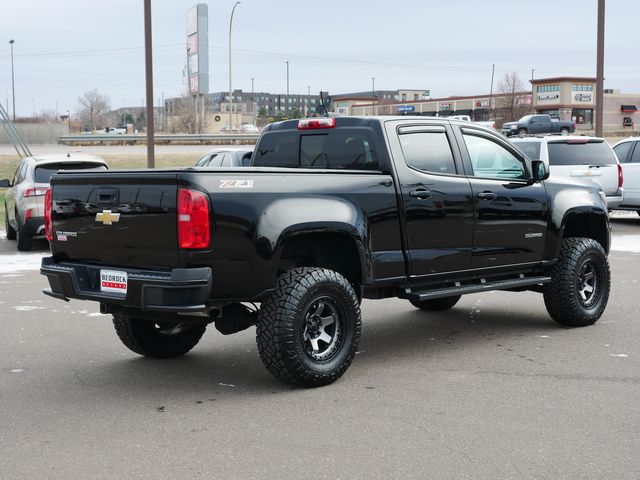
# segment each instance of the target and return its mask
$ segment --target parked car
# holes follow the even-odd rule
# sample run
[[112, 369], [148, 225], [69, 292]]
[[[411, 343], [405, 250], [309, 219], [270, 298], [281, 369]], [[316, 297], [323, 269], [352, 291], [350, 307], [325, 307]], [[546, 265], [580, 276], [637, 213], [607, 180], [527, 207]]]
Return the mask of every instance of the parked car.
[[575, 132], [575, 122], [568, 120], [564, 121], [553, 118], [548, 115], [526, 115], [516, 122], [507, 122], [503, 124], [501, 131], [506, 136], [533, 134], [558, 133], [565, 135]]
[[510, 139], [516, 146], [532, 160], [542, 160], [548, 165], [551, 177], [565, 177], [600, 186], [606, 196], [608, 209], [617, 209], [623, 202], [623, 170], [613, 150], [603, 138], [582, 136], [555, 136], [540, 136], [516, 138]]
[[11, 240], [17, 240], [17, 248], [21, 251], [31, 251], [33, 237], [44, 233], [44, 200], [51, 176], [59, 170], [107, 170], [107, 164], [102, 158], [92, 155], [71, 153], [66, 155], [61, 154], [26, 157], [19, 164], [12, 180], [6, 179], [0, 181], [0, 187], [9, 188], [5, 194], [5, 227], [7, 238]]
[[260, 132], [259, 131], [258, 127], [252, 124], [246, 123], [247, 124], [242, 124], [240, 128], [240, 133], [252, 134], [256, 134]]
[[[113, 315], [114, 329], [125, 346], [137, 354], [160, 358], [179, 357], [194, 348], [211, 322], [221, 333], [232, 334], [256, 325], [257, 350], [267, 369], [281, 380], [300, 386], [320, 386], [333, 382], [345, 372], [356, 355], [361, 329], [360, 300], [399, 297], [425, 312], [451, 309], [463, 295], [491, 290], [534, 291], [541, 294], [550, 316], [562, 326], [586, 326], [595, 323], [606, 308], [611, 280], [607, 256], [611, 236], [606, 202], [599, 188], [562, 178], [551, 179], [544, 161], [531, 161], [496, 131], [461, 121], [420, 117], [341, 117], [287, 120], [266, 126], [255, 149], [251, 168], [221, 171], [215, 169], [155, 170], [56, 174], [47, 201], [46, 233], [51, 239], [51, 256], [42, 259], [41, 273], [47, 276], [50, 288], [43, 293], [61, 300], [74, 298], [100, 302], [100, 312]], [[77, 199], [91, 203], [103, 193], [117, 192], [145, 209], [145, 213], [122, 212], [117, 202], [100, 204], [104, 211], [81, 210], [70, 215], [60, 211], [60, 202]], [[67, 242], [56, 237], [57, 231], [82, 232]]]
[[234, 133], [238, 131], [237, 127], [236, 126], [232, 126], [228, 124], [224, 124], [220, 129], [220, 132], [223, 133]]
[[253, 152], [253, 148], [230, 149], [231, 148], [217, 148], [209, 151], [197, 162], [195, 166], [200, 167], [241, 167], [250, 165], [251, 156]]
[[495, 129], [495, 120], [483, 121], [473, 121], [469, 115], [454, 115], [452, 116], [446, 117], [446, 118], [454, 120], [458, 120], [463, 121], [472, 122], [479, 125]]
[[640, 137], [632, 137], [620, 141], [613, 146], [614, 153], [615, 152], [622, 167], [624, 178], [624, 191], [623, 200], [619, 208], [627, 210], [636, 210], [640, 216]]

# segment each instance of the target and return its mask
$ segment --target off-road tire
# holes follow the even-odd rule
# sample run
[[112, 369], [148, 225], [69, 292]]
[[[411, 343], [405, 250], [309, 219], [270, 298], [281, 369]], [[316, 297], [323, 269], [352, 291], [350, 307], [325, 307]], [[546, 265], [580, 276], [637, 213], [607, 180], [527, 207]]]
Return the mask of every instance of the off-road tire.
[[[361, 333], [361, 315], [358, 297], [351, 284], [340, 274], [331, 270], [318, 268], [298, 268], [288, 271], [279, 277], [274, 291], [261, 305], [257, 326], [256, 337], [259, 354], [265, 366], [276, 378], [293, 385], [305, 387], [317, 387], [329, 384], [341, 377], [351, 364], [356, 353]], [[309, 322], [315, 320], [320, 321], [323, 313], [334, 320], [332, 335], [327, 333], [332, 339], [325, 352], [316, 351], [309, 336], [316, 334]], [[331, 333], [332, 326], [328, 321], [327, 330]], [[320, 346], [319, 340], [315, 338], [315, 345]], [[323, 320], [322, 333], [326, 334]], [[324, 354], [324, 358], [313, 358]], [[321, 301], [323, 306], [318, 306]]]
[[18, 251], [31, 251], [32, 249], [33, 237], [24, 231], [26, 230], [23, 225], [21, 225], [19, 217], [16, 211], [16, 225], [17, 223], [16, 235], [17, 247]]
[[193, 325], [176, 323], [156, 322], [144, 319], [134, 318], [125, 314], [119, 313], [113, 315], [113, 324], [119, 338], [126, 347], [139, 355], [155, 358], [170, 358], [180, 356], [190, 351], [200, 340], [206, 329], [206, 325]]
[[8, 212], [6, 202], [5, 205], [5, 226], [6, 238], [9, 240], [15, 240], [16, 238], [16, 230], [11, 227], [8, 216]]
[[440, 311], [447, 310], [453, 307], [461, 299], [461, 295], [454, 296], [448, 297], [422, 301], [410, 299], [410, 303], [415, 307], [427, 311]]
[[[603, 247], [593, 239], [576, 237], [564, 239], [561, 244], [560, 257], [558, 261], [549, 272], [552, 279], [550, 283], [545, 284], [543, 292], [545, 305], [550, 315], [558, 324], [569, 327], [576, 327], [592, 325], [600, 318], [607, 305], [611, 284], [609, 263]], [[588, 287], [592, 288], [592, 292], [584, 291]], [[587, 285], [589, 281], [593, 281], [593, 285]], [[583, 298], [581, 291], [588, 297]]]

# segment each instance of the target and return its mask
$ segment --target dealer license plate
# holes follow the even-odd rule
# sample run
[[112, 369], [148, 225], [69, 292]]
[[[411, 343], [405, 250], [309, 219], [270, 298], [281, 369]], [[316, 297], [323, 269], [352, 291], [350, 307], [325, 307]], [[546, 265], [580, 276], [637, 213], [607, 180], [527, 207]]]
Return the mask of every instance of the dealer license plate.
[[100, 269], [100, 290], [104, 292], [111, 292], [123, 294], [127, 294], [127, 289], [128, 279], [127, 272], [123, 271], [105, 270]]

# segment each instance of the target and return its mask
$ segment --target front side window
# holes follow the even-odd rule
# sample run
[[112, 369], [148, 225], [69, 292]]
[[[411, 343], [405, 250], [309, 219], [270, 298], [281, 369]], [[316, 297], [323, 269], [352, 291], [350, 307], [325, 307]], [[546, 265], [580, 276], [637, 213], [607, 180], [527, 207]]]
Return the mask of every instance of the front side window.
[[414, 132], [416, 133], [401, 134], [399, 137], [405, 160], [408, 166], [424, 172], [454, 175], [456, 172], [454, 160], [450, 145], [445, 132]]
[[473, 175], [477, 177], [503, 179], [526, 179], [527, 177], [523, 162], [503, 146], [487, 138], [471, 134], [465, 133], [464, 138], [472, 165], [473, 171]]

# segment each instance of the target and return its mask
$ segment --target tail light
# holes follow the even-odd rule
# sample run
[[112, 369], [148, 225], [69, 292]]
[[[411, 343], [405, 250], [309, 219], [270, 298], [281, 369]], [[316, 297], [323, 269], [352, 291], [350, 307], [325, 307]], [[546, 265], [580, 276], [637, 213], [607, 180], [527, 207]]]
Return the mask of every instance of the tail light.
[[622, 167], [620, 163], [617, 164], [618, 172], [618, 188], [622, 188], [624, 179], [623, 175], [623, 171]]
[[29, 188], [23, 191], [23, 197], [28, 197], [41, 196], [45, 195], [48, 189], [44, 188]]
[[209, 248], [210, 244], [210, 220], [209, 203], [207, 195], [198, 191], [186, 189], [178, 189], [178, 195], [177, 208], [178, 240], [179, 248], [184, 249], [202, 249]]
[[46, 189], [45, 196], [44, 208], [45, 228], [45, 236], [48, 241], [53, 241], [53, 234], [52, 211], [52, 190], [50, 189]]

